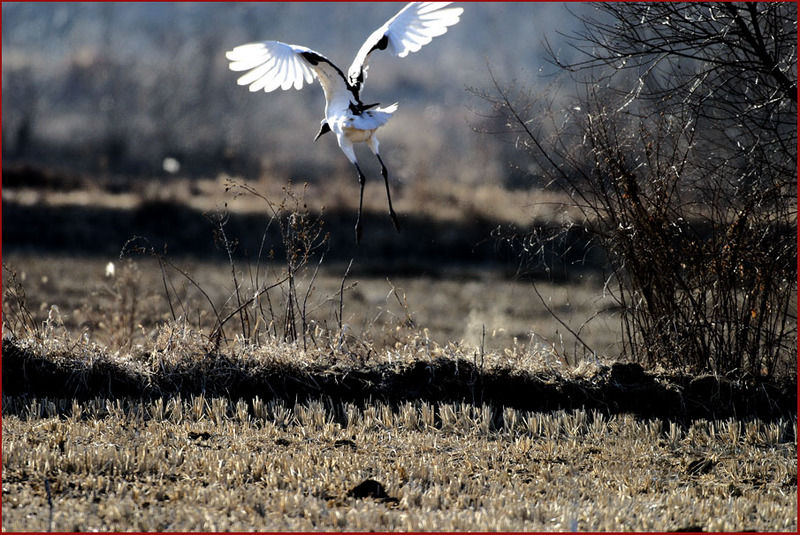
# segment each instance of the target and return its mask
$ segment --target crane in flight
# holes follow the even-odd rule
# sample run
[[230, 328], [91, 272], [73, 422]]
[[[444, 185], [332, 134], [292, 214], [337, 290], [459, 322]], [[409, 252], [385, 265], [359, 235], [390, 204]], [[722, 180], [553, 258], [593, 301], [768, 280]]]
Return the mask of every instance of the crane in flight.
[[354, 153], [354, 143], [365, 142], [379, 161], [383, 178], [385, 182], [390, 215], [394, 228], [399, 232], [399, 222], [392, 206], [387, 169], [379, 153], [379, 144], [376, 134], [377, 129], [386, 123], [397, 109], [397, 103], [381, 108], [378, 103], [365, 104], [359, 96], [367, 76], [369, 55], [376, 50], [386, 50], [401, 58], [419, 50], [437, 36], [444, 34], [448, 27], [459, 22], [463, 9], [459, 7], [446, 7], [452, 2], [413, 2], [408, 4], [393, 17], [369, 36], [360, 48], [346, 74], [326, 57], [305, 47], [274, 41], [267, 41], [242, 45], [226, 53], [232, 71], [247, 72], [237, 80], [238, 85], [248, 86], [251, 92], [261, 91], [270, 92], [277, 89], [301, 89], [305, 83], [311, 84], [315, 78], [319, 80], [326, 98], [325, 114], [315, 141], [326, 132], [333, 132], [341, 149], [357, 170], [360, 187], [359, 209], [355, 230], [357, 243], [360, 242], [362, 231], [361, 217], [365, 179]]

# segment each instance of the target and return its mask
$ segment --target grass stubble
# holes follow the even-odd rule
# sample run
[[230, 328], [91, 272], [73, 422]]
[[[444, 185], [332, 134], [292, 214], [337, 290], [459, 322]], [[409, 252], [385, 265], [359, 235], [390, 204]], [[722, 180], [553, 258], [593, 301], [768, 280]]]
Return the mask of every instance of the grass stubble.
[[[606, 416], [596, 411], [560, 411], [548, 414], [455, 403], [406, 402], [395, 408], [376, 401], [363, 407], [324, 399], [291, 405], [281, 401], [210, 399], [200, 396], [131, 400], [3, 399], [3, 531], [220, 531], [333, 530], [356, 531], [565, 531], [665, 531], [688, 528], [709, 531], [797, 531], [796, 423], [789, 421], [695, 421], [687, 427], [625, 414]], [[378, 481], [385, 490], [384, 496], [356, 498], [351, 491], [365, 480]]]
[[[153, 399], [39, 399], [4, 395], [2, 407], [2, 531], [527, 531], [663, 531], [685, 529], [712, 531], [797, 531], [797, 420], [698, 420], [687, 425], [583, 410], [542, 413], [485, 405], [407, 401], [391, 406], [378, 401], [361, 405], [326, 398], [292, 403], [268, 398], [235, 399], [183, 394], [178, 392]], [[515, 344], [500, 351], [464, 343], [442, 346], [415, 330], [407, 309], [380, 329], [386, 339], [380, 345], [335, 337], [305, 352], [298, 344], [269, 338], [255, 348], [236, 343], [224, 350], [250, 367], [290, 364], [301, 367], [328, 360], [344, 368], [446, 357], [476, 362], [484, 372], [505, 368], [542, 377], [586, 379], [603, 365], [590, 359], [569, 367], [552, 346]], [[10, 333], [13, 343], [76, 370], [72, 381], [85, 381], [98, 359], [139, 376], [176, 373], [194, 359], [207, 359], [202, 332], [171, 322], [133, 340], [130, 335], [144, 328], [119, 309], [120, 317], [97, 312], [110, 323], [76, 337], [55, 308], [42, 305], [33, 314], [49, 314], [44, 322], [25, 316]], [[127, 295], [109, 285], [104, 310], [116, 310]], [[63, 277], [42, 275], [34, 279], [45, 286]], [[107, 331], [104, 348], [93, 340]], [[370, 496], [355, 489], [380, 488]], [[151, 297], [139, 291], [143, 308]], [[36, 304], [39, 289], [26, 297]], [[140, 307], [137, 319], [151, 315]]]

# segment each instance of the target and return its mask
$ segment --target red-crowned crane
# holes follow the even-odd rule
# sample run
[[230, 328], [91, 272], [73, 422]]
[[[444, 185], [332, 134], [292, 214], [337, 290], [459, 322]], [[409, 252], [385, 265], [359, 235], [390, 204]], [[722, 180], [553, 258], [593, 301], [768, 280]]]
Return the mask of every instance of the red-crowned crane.
[[387, 122], [397, 108], [397, 103], [381, 108], [376, 104], [364, 104], [359, 96], [367, 75], [369, 55], [376, 50], [387, 50], [396, 56], [403, 57], [418, 50], [437, 36], [444, 34], [448, 27], [458, 23], [463, 10], [459, 7], [446, 7], [452, 2], [414, 2], [407, 5], [393, 17], [369, 36], [359, 50], [346, 75], [326, 57], [305, 47], [274, 41], [246, 44], [227, 52], [226, 57], [231, 61], [229, 68], [234, 71], [248, 71], [236, 81], [240, 85], [247, 85], [252, 92], [262, 90], [269, 92], [278, 89], [301, 89], [305, 83], [311, 84], [315, 78], [319, 79], [326, 99], [325, 116], [315, 140], [327, 132], [333, 132], [341, 149], [357, 170], [360, 187], [359, 210], [355, 229], [356, 241], [360, 242], [362, 231], [361, 216], [365, 177], [358, 164], [353, 147], [354, 143], [365, 142], [378, 159], [386, 186], [390, 217], [395, 228], [399, 233], [399, 224], [391, 202], [387, 169], [379, 154], [379, 144], [375, 131]]

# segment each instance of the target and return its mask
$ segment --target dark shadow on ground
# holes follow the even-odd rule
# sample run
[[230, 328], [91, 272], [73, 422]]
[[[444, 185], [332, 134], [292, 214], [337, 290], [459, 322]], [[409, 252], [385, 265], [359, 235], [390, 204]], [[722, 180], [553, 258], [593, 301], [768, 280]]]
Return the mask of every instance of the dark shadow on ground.
[[2, 396], [73, 399], [114, 398], [146, 398], [199, 395], [249, 400], [257, 396], [264, 400], [278, 399], [290, 404], [318, 398], [338, 404], [348, 402], [360, 405], [378, 401], [394, 406], [407, 402], [487, 404], [497, 412], [507, 407], [528, 411], [595, 410], [608, 414], [631, 413], [639, 417], [687, 423], [694, 419], [758, 419], [770, 421], [782, 418], [797, 418], [796, 384], [779, 385], [757, 381], [733, 381], [718, 377], [658, 376], [646, 372], [637, 364], [617, 364], [602, 368], [592, 377], [571, 381], [557, 375], [533, 375], [510, 369], [485, 371], [468, 361], [441, 358], [402, 365], [343, 366], [334, 364], [306, 366], [236, 360], [221, 355], [207, 355], [204, 360], [194, 359], [168, 374], [143, 374], [105, 358], [78, 361], [75, 356], [61, 355], [45, 358], [6, 339], [3, 343], [2, 374]]
[[[560, 234], [559, 240], [544, 241], [538, 246], [535, 259], [522, 265], [528, 275], [564, 281], [573, 275], [599, 269], [602, 259], [597, 247], [591, 248], [585, 233], [579, 226], [566, 230], [551, 222], [535, 222], [524, 228], [512, 228], [497, 221], [474, 219], [457, 223], [439, 221], [410, 214], [401, 215], [402, 233], [396, 233], [386, 213], [365, 212], [362, 218], [364, 230], [361, 244], [356, 244], [354, 228], [356, 214], [350, 211], [326, 211], [323, 215], [324, 231], [330, 234], [328, 243], [317, 251], [325, 254], [325, 262], [347, 263], [354, 258], [353, 273], [379, 273], [389, 275], [435, 274], [458, 268], [489, 268], [515, 275], [521, 266], [521, 256], [517, 246], [500, 236], [535, 234], [545, 237]], [[151, 248], [172, 258], [189, 257], [227, 261], [227, 253], [215, 240], [214, 216], [177, 203], [158, 201], [147, 202], [134, 209], [118, 209], [103, 207], [25, 205], [3, 200], [3, 250], [10, 252], [43, 252], [76, 255], [118, 256], [133, 237], [135, 245]], [[234, 254], [237, 258], [266, 259], [271, 249], [281, 260], [283, 247], [277, 223], [269, 225], [269, 215], [229, 213], [224, 229], [229, 241], [236, 243]]]

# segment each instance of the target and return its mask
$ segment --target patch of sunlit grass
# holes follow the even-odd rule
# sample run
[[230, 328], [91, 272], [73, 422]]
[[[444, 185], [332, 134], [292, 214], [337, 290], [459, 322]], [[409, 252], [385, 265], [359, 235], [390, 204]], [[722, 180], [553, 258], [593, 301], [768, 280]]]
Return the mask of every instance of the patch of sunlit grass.
[[[697, 421], [683, 429], [625, 415], [608, 417], [593, 411], [561, 411], [551, 414], [457, 404], [406, 403], [394, 408], [377, 402], [364, 407], [322, 400], [292, 404], [258, 399], [238, 400], [193, 396], [149, 401], [96, 399], [83, 403], [72, 400], [7, 398], [3, 400], [3, 530], [31, 530], [329, 530], [567, 530], [664, 531], [698, 525], [708, 531], [796, 531], [796, 428], [792, 422]], [[388, 495], [382, 499], [352, 497], [351, 489], [365, 480], [379, 481]], [[52, 525], [48, 525], [45, 483], [52, 492]], [[696, 460], [708, 461], [709, 470], [695, 473], [689, 468]]]

